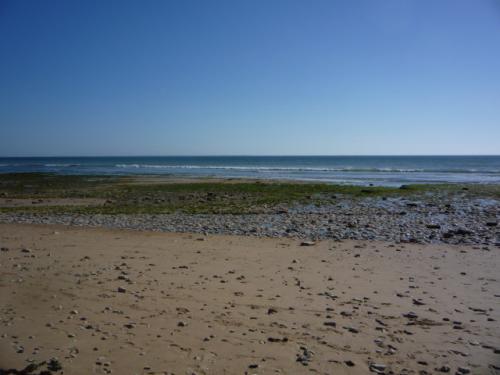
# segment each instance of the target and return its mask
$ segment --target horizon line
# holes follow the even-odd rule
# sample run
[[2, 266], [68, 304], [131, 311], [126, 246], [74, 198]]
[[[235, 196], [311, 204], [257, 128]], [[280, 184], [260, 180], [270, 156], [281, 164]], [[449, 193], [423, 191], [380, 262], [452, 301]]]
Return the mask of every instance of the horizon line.
[[198, 155], [194, 154], [178, 154], [156, 155], [139, 154], [135, 155], [33, 155], [11, 156], [0, 156], [0, 158], [115, 158], [136, 157], [140, 158], [157, 157], [471, 157], [494, 156], [500, 156], [500, 154], [202, 154]]

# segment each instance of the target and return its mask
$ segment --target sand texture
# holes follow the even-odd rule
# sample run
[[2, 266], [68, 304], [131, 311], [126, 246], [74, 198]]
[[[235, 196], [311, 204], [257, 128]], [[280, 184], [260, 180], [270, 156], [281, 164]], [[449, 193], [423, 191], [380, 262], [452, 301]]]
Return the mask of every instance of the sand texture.
[[198, 235], [36, 225], [2, 224], [0, 228], [0, 334], [0, 369], [22, 369], [32, 361], [36, 363], [56, 358], [64, 374], [289, 374], [365, 374], [369, 373], [420, 374], [442, 373], [498, 374], [500, 363], [500, 258], [496, 246], [486, 250], [478, 246], [395, 244], [383, 242], [325, 240], [314, 244], [291, 239]]

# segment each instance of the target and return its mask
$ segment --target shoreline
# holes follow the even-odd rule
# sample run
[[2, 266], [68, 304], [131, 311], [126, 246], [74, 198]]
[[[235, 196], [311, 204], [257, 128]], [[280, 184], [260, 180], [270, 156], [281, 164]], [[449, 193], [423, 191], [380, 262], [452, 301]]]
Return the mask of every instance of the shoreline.
[[425, 243], [471, 244], [478, 246], [500, 246], [500, 186], [468, 185], [411, 185], [400, 188], [363, 187], [305, 183], [293, 184], [289, 183], [240, 180], [228, 181], [203, 179], [192, 181], [169, 179], [102, 178], [79, 176], [31, 175], [0, 176], [0, 222], [9, 223], [58, 224], [81, 226], [192, 233], [246, 235], [260, 237], [296, 238], [316, 240], [321, 239], [346, 239]]

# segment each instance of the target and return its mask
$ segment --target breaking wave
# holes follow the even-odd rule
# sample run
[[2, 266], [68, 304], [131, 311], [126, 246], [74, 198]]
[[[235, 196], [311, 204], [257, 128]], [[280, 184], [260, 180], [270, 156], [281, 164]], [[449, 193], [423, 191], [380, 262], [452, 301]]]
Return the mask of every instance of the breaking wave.
[[277, 171], [316, 172], [370, 172], [375, 173], [379, 172], [384, 173], [472, 173], [495, 174], [500, 174], [500, 170], [488, 170], [466, 169], [446, 169], [392, 168], [365, 168], [343, 167], [330, 168], [326, 167], [282, 167], [242, 166], [192, 165], [174, 165], [152, 164], [116, 164], [115, 168], [134, 169], [200, 169], [231, 170], [273, 172]]

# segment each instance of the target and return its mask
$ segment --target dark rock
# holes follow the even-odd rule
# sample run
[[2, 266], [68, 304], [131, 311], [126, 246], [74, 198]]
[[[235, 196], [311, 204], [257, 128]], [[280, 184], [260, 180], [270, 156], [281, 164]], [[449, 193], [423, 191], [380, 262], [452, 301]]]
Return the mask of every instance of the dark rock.
[[450, 372], [450, 368], [451, 367], [447, 366], [444, 365], [440, 367], [435, 369], [436, 371], [444, 373], [448, 373]]
[[454, 231], [455, 234], [463, 236], [468, 235], [474, 234], [473, 233], [473, 232], [467, 229], [463, 228], [459, 228]]
[[446, 239], [452, 238], [454, 236], [454, 232], [452, 231], [446, 231], [448, 232], [444, 232], [442, 235], [443, 238]]
[[314, 246], [316, 243], [313, 241], [304, 241], [300, 243], [300, 246]]
[[384, 374], [385, 372], [386, 366], [382, 364], [377, 364], [373, 363], [369, 365], [369, 367], [370, 371], [374, 372], [378, 374]]
[[409, 319], [415, 319], [419, 316], [416, 313], [412, 312], [408, 312], [408, 313], [402, 315], [405, 317]]
[[327, 321], [322, 324], [325, 326], [332, 327], [336, 327], [336, 322], [331, 321]]
[[430, 223], [432, 224], [428, 224], [425, 226], [429, 229], [439, 229], [442, 227], [438, 224]]
[[288, 338], [287, 337], [279, 338], [272, 337], [268, 337], [268, 342], [276, 343], [279, 342], [288, 342]]
[[425, 303], [417, 299], [413, 299], [413, 304], [418, 306], [425, 305]]
[[298, 354], [297, 355], [296, 361], [300, 363], [305, 366], [308, 366], [309, 362], [312, 360], [313, 352], [309, 350], [305, 347], [301, 346], [300, 348], [301, 352]]
[[53, 359], [50, 359], [47, 365], [48, 370], [51, 371], [58, 371], [62, 370], [62, 366], [59, 361], [55, 358], [51, 358]]

